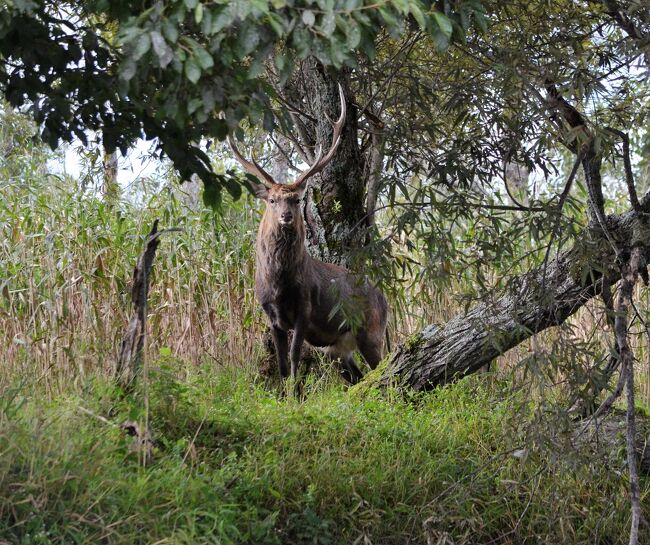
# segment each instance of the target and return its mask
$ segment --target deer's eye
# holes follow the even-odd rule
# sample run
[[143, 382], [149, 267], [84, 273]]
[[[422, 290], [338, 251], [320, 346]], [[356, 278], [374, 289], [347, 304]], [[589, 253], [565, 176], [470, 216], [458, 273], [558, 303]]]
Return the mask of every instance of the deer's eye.
[[271, 199], [273, 198], [269, 199], [270, 204], [275, 204], [276, 200], [275, 202], [275, 199]]

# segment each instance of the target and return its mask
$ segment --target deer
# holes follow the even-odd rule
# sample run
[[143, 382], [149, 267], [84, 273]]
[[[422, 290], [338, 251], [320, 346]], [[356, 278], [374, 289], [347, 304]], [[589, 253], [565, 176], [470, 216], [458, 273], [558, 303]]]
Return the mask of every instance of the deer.
[[[265, 202], [265, 209], [259, 227], [256, 243], [255, 295], [269, 322], [280, 374], [283, 379], [289, 376], [288, 364], [291, 363], [291, 377], [295, 380], [298, 376], [301, 351], [304, 341], [323, 351], [333, 359], [342, 361], [341, 375], [352, 385], [364, 378], [352, 355], [357, 348], [371, 369], [375, 369], [383, 356], [383, 342], [387, 327], [388, 307], [386, 299], [380, 290], [343, 267], [313, 258], [307, 251], [305, 223], [301, 206], [306, 194], [307, 181], [325, 168], [334, 156], [341, 141], [341, 133], [346, 117], [346, 104], [343, 89], [339, 83], [340, 115], [336, 121], [326, 116], [333, 129], [332, 143], [325, 155], [319, 145], [312, 165], [300, 173], [292, 183], [278, 183], [257, 163], [252, 155], [250, 161], [244, 158], [237, 148], [232, 135], [228, 135], [228, 142], [235, 157], [245, 170], [254, 175], [261, 183], [251, 182], [254, 195]], [[350, 320], [344, 308], [346, 304], [355, 306], [360, 320]], [[293, 335], [289, 348], [288, 333], [292, 329]]]

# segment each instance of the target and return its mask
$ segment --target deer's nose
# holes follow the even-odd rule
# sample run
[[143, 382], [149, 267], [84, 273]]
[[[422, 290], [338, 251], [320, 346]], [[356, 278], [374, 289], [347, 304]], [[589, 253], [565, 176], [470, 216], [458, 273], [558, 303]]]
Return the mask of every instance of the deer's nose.
[[293, 218], [293, 214], [290, 212], [284, 212], [286, 213], [282, 213], [280, 217], [282, 223], [288, 223], [292, 222]]

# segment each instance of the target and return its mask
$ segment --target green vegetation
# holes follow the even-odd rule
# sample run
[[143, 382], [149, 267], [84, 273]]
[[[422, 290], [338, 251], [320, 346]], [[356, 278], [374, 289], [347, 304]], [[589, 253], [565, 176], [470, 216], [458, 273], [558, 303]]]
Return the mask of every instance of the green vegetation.
[[[650, 386], [650, 293], [647, 281], [650, 147], [648, 130], [650, 7], [635, 1], [549, 2], [474, 0], [175, 0], [148, 2], [8, 0], [0, 13], [0, 119], [0, 544], [139, 543], [446, 545], [650, 543], [650, 449], [647, 445]], [[222, 141], [229, 133], [279, 181], [290, 180], [332, 143], [329, 118], [339, 112], [338, 88], [349, 112], [332, 161], [311, 179], [303, 203], [309, 250], [327, 262], [344, 264], [380, 286], [389, 301], [392, 353], [356, 387], [345, 387], [334, 365], [319, 359], [301, 388], [262, 371], [273, 359], [263, 341], [265, 319], [253, 296], [255, 235], [261, 209]], [[131, 272], [153, 222], [165, 231], [151, 271], [142, 371], [128, 392], [115, 385], [116, 356], [131, 312]], [[53, 151], [42, 144], [83, 143], [81, 177], [52, 172]], [[146, 137], [157, 171], [147, 177], [125, 175], [122, 153]], [[607, 418], [583, 429], [587, 417], [609, 395]], [[491, 372], [441, 385], [492, 360]], [[340, 302], [347, 320], [365, 309], [355, 301]], [[407, 377], [413, 389], [379, 388]], [[412, 391], [440, 384], [427, 394]]]
[[[7, 157], [1, 165], [3, 198], [0, 202], [1, 351], [0, 386], [0, 542], [23, 544], [78, 543], [283, 543], [302, 544], [395, 543], [623, 543], [629, 524], [628, 500], [623, 438], [616, 438], [612, 458], [572, 444], [569, 421], [533, 402], [526, 388], [513, 394], [508, 358], [500, 360], [504, 373], [486, 381], [473, 377], [429, 395], [404, 395], [373, 388], [382, 366], [360, 385], [347, 390], [331, 368], [309, 377], [303, 401], [282, 392], [277, 384], [261, 384], [257, 370], [263, 321], [252, 295], [252, 246], [258, 214], [251, 201], [231, 204], [220, 216], [192, 202], [170, 179], [142, 180], [118, 203], [107, 204], [92, 189], [71, 178], [48, 175], [41, 147], [28, 156]], [[126, 397], [110, 383], [109, 368], [129, 311], [128, 278], [153, 218], [184, 230], [164, 237], [154, 266], [149, 309], [148, 374], [137, 391]], [[142, 466], [143, 455], [119, 426], [126, 420], [148, 423], [156, 441], [151, 464]], [[444, 296], [430, 303], [419, 294], [417, 309], [402, 301], [414, 316], [440, 316], [454, 310]], [[7, 150], [30, 129], [18, 115], [5, 124]], [[641, 483], [644, 502], [650, 486], [646, 479]], [[548, 388], [544, 394], [557, 402], [560, 396]], [[558, 356], [570, 362], [576, 353], [569, 351]], [[588, 360], [587, 344], [575, 347]], [[416, 343], [420, 337], [413, 333], [405, 342]], [[416, 299], [405, 289], [404, 302]]]
[[116, 393], [101, 379], [88, 380], [79, 392], [59, 395], [46, 403], [27, 387], [6, 390], [0, 417], [0, 538], [11, 543], [253, 543], [257, 544], [432, 543], [622, 543], [628, 524], [626, 482], [590, 455], [589, 449], [554, 457], [538, 437], [532, 443], [525, 431], [531, 416], [512, 415], [513, 400], [499, 384], [485, 387], [471, 379], [433, 394], [405, 399], [389, 393], [351, 397], [336, 379], [311, 380], [305, 402], [284, 398], [258, 384], [253, 375], [239, 368], [189, 370], [176, 361], [163, 358], [151, 372], [148, 419], [155, 432], [154, 462], [144, 468], [123, 431], [88, 414], [112, 414], [111, 422], [142, 416], [140, 397], [116, 402]]
[[[7, 0], [0, 15], [0, 59], [13, 61], [0, 64], [0, 90], [14, 107], [28, 106], [39, 125], [42, 138], [55, 149], [59, 141], [88, 140], [87, 132], [101, 129], [103, 145], [111, 152], [118, 148], [125, 153], [144, 132], [148, 139], [158, 138], [162, 148], [185, 178], [198, 173], [207, 186], [206, 200], [219, 205], [223, 188], [236, 198], [243, 189], [233, 178], [212, 172], [207, 154], [197, 143], [203, 138], [223, 139], [244, 118], [271, 131], [276, 124], [270, 98], [275, 93], [264, 77], [269, 59], [284, 83], [304, 59], [312, 55], [329, 67], [356, 66], [359, 51], [372, 58], [376, 53], [375, 37], [383, 31], [399, 37], [411, 24], [432, 38], [436, 48], [443, 50], [475, 26], [485, 29], [485, 10], [478, 0], [448, 3], [436, 9], [428, 2], [417, 0], [376, 2], [372, 0], [333, 1], [237, 0], [206, 2], [195, 0], [170, 0], [153, 4], [96, 0], [63, 3], [49, 0]], [[14, 70], [15, 62], [22, 65], [22, 70]], [[286, 127], [286, 117], [278, 122]]]
[[[48, 391], [57, 390], [88, 374], [103, 373], [114, 359], [122, 330], [131, 313], [129, 283], [144, 237], [157, 217], [165, 227], [178, 226], [183, 231], [165, 236], [154, 267], [150, 300], [151, 347], [155, 354], [162, 348], [196, 363], [203, 358], [216, 358], [225, 348], [233, 359], [250, 360], [262, 322], [252, 294], [253, 250], [257, 213], [244, 199], [219, 216], [201, 207], [192, 208], [182, 189], [171, 190], [172, 181], [152, 186], [149, 180], [144, 194], [129, 195], [117, 205], [109, 205], [91, 189], [72, 179], [64, 179], [41, 172], [38, 176], [3, 181], [0, 210], [0, 343], [3, 347], [0, 383], [12, 376], [45, 381]], [[132, 190], [143, 191], [139, 182]]]

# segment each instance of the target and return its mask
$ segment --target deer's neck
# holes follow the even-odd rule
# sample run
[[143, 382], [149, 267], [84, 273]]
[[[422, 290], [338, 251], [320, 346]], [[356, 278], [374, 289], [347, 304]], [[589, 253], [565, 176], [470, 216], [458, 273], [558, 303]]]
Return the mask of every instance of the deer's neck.
[[304, 241], [305, 233], [303, 224], [299, 224], [298, 228], [289, 228], [277, 227], [268, 229], [261, 225], [257, 243], [257, 266], [262, 269], [263, 275], [269, 278], [284, 282], [289, 278], [302, 276], [300, 274], [305, 267], [308, 259]]

